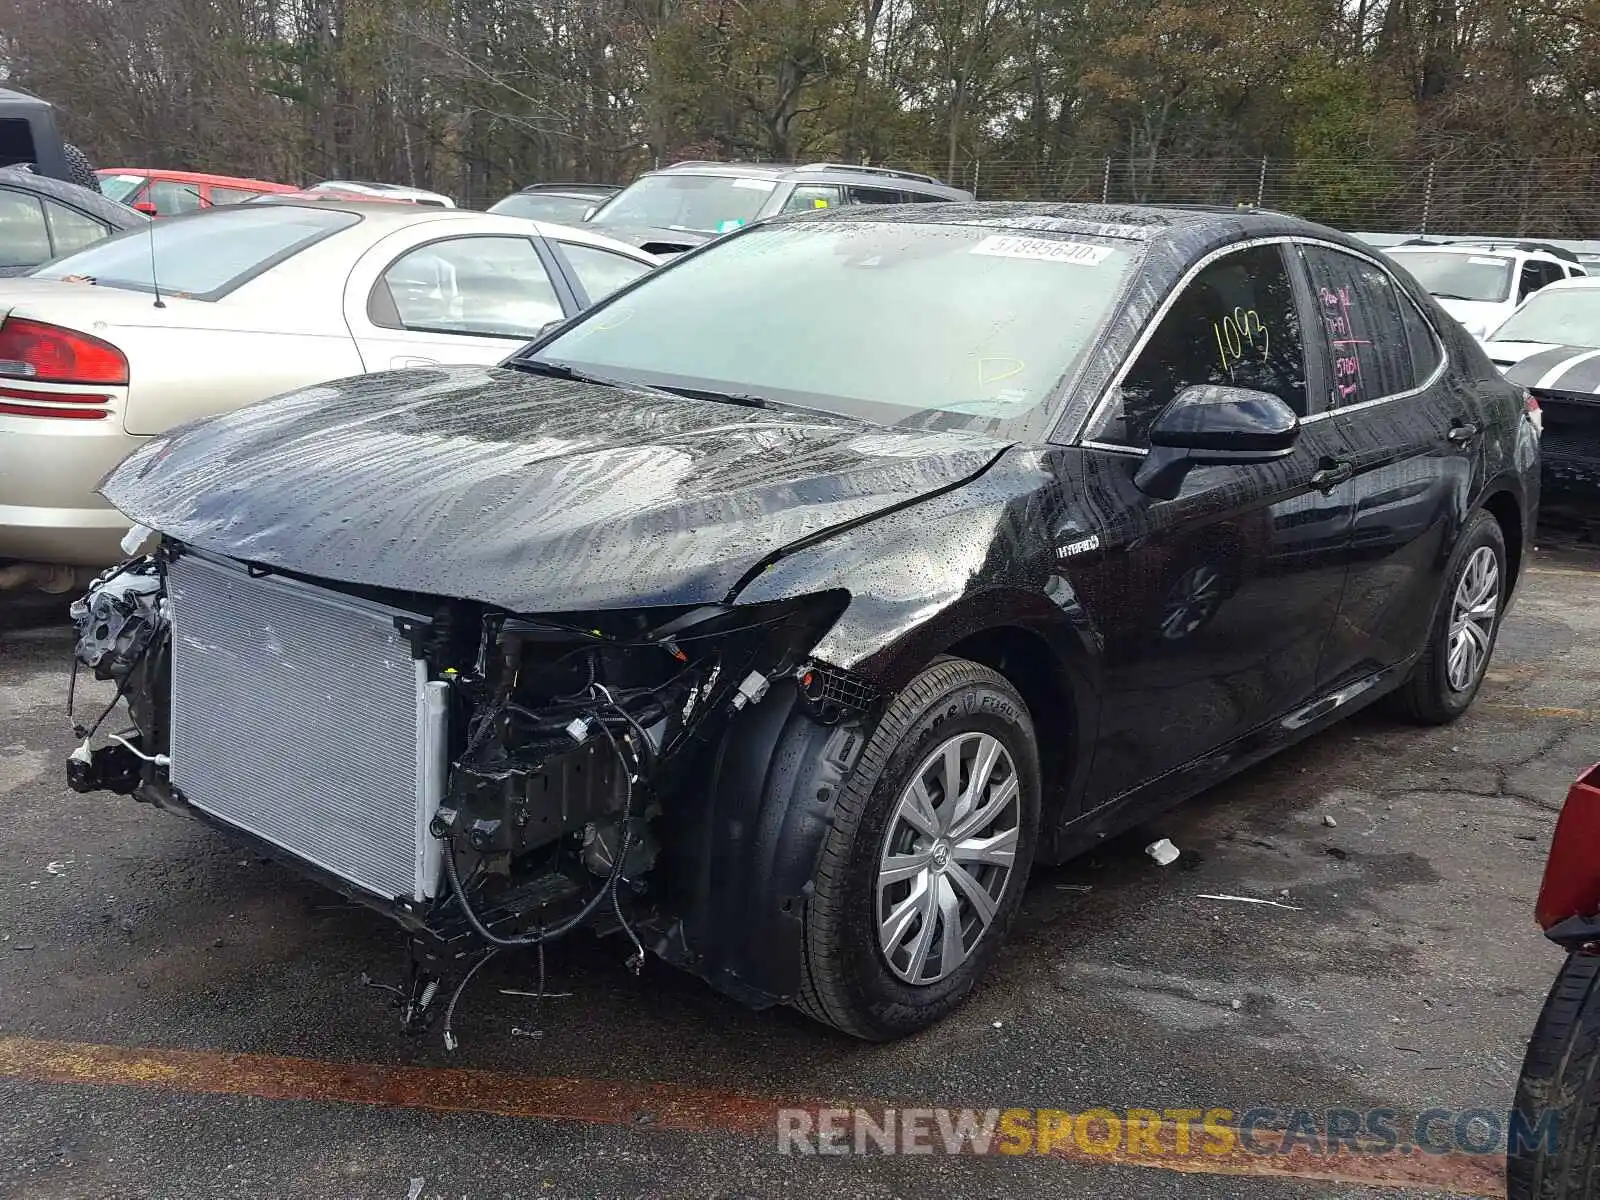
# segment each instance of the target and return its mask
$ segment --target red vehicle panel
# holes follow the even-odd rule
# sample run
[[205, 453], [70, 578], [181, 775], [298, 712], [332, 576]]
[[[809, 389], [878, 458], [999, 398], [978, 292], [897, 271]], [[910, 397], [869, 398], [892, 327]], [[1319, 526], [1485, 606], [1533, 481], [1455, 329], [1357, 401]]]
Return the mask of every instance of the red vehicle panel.
[[110, 167], [97, 170], [103, 192], [110, 198], [154, 216], [165, 216], [249, 200], [261, 195], [295, 191], [295, 186], [269, 181], [196, 172], [126, 167]]
[[1571, 917], [1590, 916], [1600, 911], [1600, 764], [1596, 764], [1572, 784], [1558, 821], [1536, 907], [1536, 917], [1541, 927], [1547, 930]]

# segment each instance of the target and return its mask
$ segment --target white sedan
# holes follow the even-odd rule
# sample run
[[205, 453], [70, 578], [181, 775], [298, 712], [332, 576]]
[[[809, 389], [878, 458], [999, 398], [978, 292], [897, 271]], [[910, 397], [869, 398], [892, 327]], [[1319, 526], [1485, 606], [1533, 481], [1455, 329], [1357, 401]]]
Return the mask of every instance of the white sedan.
[[649, 271], [659, 260], [638, 249], [588, 231], [505, 216], [398, 204], [292, 200], [223, 207], [160, 221], [47, 264], [23, 278], [0, 281], [0, 582], [67, 586], [73, 568], [115, 562], [127, 522], [94, 491], [108, 470], [150, 436], [192, 418], [228, 411], [283, 391], [331, 379], [398, 368], [499, 362], [539, 332]]

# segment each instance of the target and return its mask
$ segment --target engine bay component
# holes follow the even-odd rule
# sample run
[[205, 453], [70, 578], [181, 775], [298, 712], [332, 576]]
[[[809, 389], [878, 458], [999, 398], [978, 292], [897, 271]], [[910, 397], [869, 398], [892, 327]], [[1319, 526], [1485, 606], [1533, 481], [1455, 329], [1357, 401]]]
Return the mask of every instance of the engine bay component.
[[141, 654], [166, 627], [168, 611], [161, 571], [155, 559], [146, 557], [102, 573], [69, 609], [76, 635], [76, 660], [95, 671], [98, 678], [124, 681]]
[[167, 540], [152, 554], [104, 574], [73, 608], [79, 661], [125, 696], [134, 726], [94, 748], [94, 725], [68, 760], [69, 782], [80, 791], [108, 789], [196, 815], [250, 839], [256, 847], [399, 921], [411, 941], [412, 972], [403, 988], [406, 1028], [418, 1031], [443, 1007], [446, 1027], [461, 990], [493, 952], [535, 949], [582, 926], [626, 935], [631, 970], [671, 937], [668, 870], [707, 870], [683, 844], [681, 806], [703, 804], [696, 784], [737, 721], [750, 721], [780, 684], [792, 699], [811, 646], [844, 608], [836, 592], [760, 605], [524, 616], [472, 602], [336, 587], [195, 551]]

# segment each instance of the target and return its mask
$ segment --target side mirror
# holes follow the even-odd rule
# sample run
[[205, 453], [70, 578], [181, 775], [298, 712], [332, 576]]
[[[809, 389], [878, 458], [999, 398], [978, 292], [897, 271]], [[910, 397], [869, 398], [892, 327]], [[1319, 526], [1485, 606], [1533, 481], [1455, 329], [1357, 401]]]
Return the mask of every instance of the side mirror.
[[1280, 397], [1266, 392], [1225, 386], [1203, 385], [1186, 388], [1158, 415], [1149, 433], [1151, 448], [1133, 481], [1142, 491], [1158, 499], [1175, 499], [1190, 468], [1203, 465], [1248, 465], [1269, 462], [1292, 454], [1299, 431], [1299, 417]]
[[158, 211], [156, 205], [149, 201], [138, 201], [132, 205], [135, 211], [138, 211], [152, 217], [158, 216]]
[[535, 340], [541, 339], [555, 330], [565, 324], [566, 318], [562, 318], [545, 323], [539, 327], [534, 336]]

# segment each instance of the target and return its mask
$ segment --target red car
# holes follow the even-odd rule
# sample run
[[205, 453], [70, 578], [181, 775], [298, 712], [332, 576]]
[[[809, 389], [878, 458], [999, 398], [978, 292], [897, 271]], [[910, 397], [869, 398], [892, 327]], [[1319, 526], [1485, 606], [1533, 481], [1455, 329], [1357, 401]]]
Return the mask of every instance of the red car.
[[1600, 1195], [1600, 765], [1594, 766], [1571, 786], [1558, 822], [1536, 908], [1536, 918], [1548, 937], [1569, 952], [1538, 1019], [1520, 1075], [1508, 1142], [1508, 1198], [1514, 1200], [1593, 1200]]
[[96, 170], [103, 195], [150, 215], [164, 217], [206, 208], [242, 202], [264, 194], [291, 192], [297, 190], [294, 186], [260, 180], [186, 171], [113, 167]]

